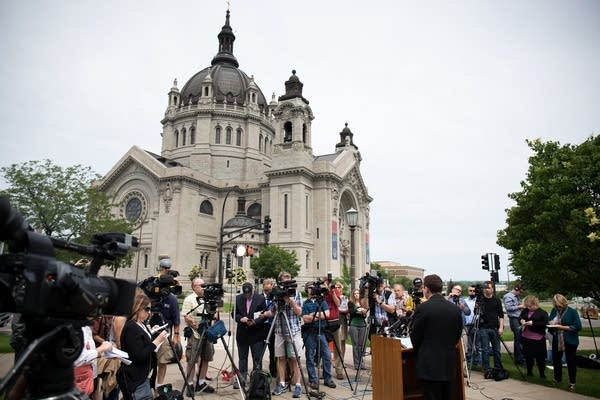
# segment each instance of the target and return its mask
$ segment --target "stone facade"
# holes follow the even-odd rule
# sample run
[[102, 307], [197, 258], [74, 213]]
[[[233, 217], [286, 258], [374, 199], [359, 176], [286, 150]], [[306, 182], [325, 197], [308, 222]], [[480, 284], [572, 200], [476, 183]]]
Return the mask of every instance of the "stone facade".
[[[340, 140], [332, 154], [314, 156], [311, 148], [313, 111], [302, 94], [302, 84], [294, 71], [285, 85], [286, 93], [277, 100], [274, 94], [269, 104], [254, 80], [239, 69], [233, 53], [234, 37], [227, 12], [226, 22], [219, 34], [219, 52], [213, 59], [211, 65], [194, 75], [180, 91], [176, 80], [169, 92], [167, 108], [163, 119], [162, 146], [160, 156], [133, 146], [100, 181], [100, 188], [116, 199], [115, 212], [133, 222], [140, 244], [131, 267], [120, 271], [119, 276], [140, 280], [155, 273], [159, 255], [168, 254], [184, 279], [193, 266], [200, 265], [206, 281], [218, 281], [220, 231], [222, 223], [241, 213], [260, 222], [268, 214], [273, 222], [268, 242], [296, 252], [301, 269], [298, 279], [303, 282], [330, 272], [339, 277], [343, 263], [350, 265], [350, 234], [345, 214], [351, 207], [359, 211], [359, 221], [355, 231], [356, 278], [369, 269], [369, 205], [372, 200], [360, 173], [361, 156], [353, 140], [353, 134], [347, 126], [340, 133]], [[235, 244], [251, 244], [260, 251], [265, 242], [263, 229], [259, 227], [224, 245], [224, 252], [229, 253]], [[234, 264], [247, 268], [250, 279], [249, 258], [234, 259]]]

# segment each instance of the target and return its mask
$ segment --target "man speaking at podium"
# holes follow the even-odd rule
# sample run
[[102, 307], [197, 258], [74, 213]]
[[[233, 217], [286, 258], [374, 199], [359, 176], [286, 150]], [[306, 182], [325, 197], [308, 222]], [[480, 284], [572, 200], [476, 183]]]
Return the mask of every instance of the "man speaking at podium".
[[423, 293], [428, 300], [417, 306], [413, 316], [413, 324], [410, 336], [416, 355], [416, 371], [421, 383], [424, 400], [451, 400], [457, 373], [457, 363], [456, 346], [461, 336], [462, 330], [462, 317], [458, 308], [453, 304], [447, 301], [441, 294], [443, 282], [438, 275], [429, 275], [424, 278], [423, 285]]

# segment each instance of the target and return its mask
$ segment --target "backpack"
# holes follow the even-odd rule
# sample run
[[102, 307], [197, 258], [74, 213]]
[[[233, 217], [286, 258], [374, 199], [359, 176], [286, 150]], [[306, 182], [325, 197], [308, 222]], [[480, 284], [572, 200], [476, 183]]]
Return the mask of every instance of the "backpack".
[[246, 400], [271, 400], [271, 377], [268, 371], [255, 369], [252, 372], [250, 376], [250, 383], [246, 395]]
[[157, 387], [155, 392], [159, 393], [159, 396], [155, 398], [157, 399], [155, 400], [183, 400], [183, 397], [180, 391], [172, 389], [172, 385], [170, 384], [166, 384]]

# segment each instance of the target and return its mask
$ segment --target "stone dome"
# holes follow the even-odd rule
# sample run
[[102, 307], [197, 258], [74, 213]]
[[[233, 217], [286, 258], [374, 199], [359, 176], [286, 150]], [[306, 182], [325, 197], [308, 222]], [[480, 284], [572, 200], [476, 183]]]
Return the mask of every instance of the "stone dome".
[[[236, 103], [241, 105], [247, 103], [247, 90], [250, 85], [251, 79], [245, 72], [230, 63], [222, 62], [217, 63], [198, 72], [185, 84], [181, 92], [181, 100], [183, 105], [189, 104], [190, 100], [192, 104], [197, 104], [201, 94], [202, 84], [209, 73], [212, 80], [212, 93], [217, 102], [221, 102]], [[260, 108], [266, 107], [267, 103], [264, 95], [257, 85], [258, 91], [258, 97], [257, 102]]]
[[[181, 105], [196, 104], [201, 96], [202, 84], [212, 83], [212, 96], [218, 102], [236, 103], [242, 105], [247, 102], [247, 91], [253, 79], [249, 78], [247, 74], [238, 68], [239, 64], [233, 53], [233, 44], [235, 40], [235, 36], [230, 25], [230, 11], [227, 9], [225, 24], [218, 35], [219, 45], [219, 49], [212, 61], [211, 66], [204, 69], [194, 75], [184, 86], [181, 92]], [[264, 95], [254, 81], [254, 86], [258, 93], [258, 97], [257, 102], [260, 108], [266, 107], [267, 103]]]

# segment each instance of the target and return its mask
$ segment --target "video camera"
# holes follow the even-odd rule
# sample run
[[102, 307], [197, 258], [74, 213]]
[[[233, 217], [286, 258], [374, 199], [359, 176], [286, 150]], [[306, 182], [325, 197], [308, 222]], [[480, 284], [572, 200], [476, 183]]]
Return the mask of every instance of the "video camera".
[[359, 289], [361, 293], [367, 288], [369, 292], [369, 297], [374, 294], [376, 289], [379, 284], [383, 282], [383, 279], [380, 271], [373, 271], [369, 272], [366, 272], [364, 276], [359, 279]]
[[[92, 244], [88, 246], [71, 243], [34, 232], [21, 215], [12, 208], [7, 197], [1, 196], [0, 201], [0, 240], [9, 243], [10, 253], [0, 255], [0, 311], [16, 312], [28, 316], [79, 319], [105, 314], [114, 315], [130, 315], [135, 292], [135, 283], [126, 280], [109, 277], [96, 277], [97, 273], [105, 259], [113, 260], [123, 255], [132, 247], [138, 247], [137, 238], [121, 233], [101, 233], [93, 235]], [[94, 256], [88, 272], [57, 260], [54, 253], [55, 247]]]
[[311, 287], [311, 296], [314, 297], [318, 299], [322, 299], [325, 294], [329, 291], [329, 287], [325, 286], [325, 281], [324, 281], [319, 278], [315, 281], [307, 284], [306, 286], [307, 288]]
[[182, 288], [178, 281], [175, 278], [179, 276], [179, 272], [174, 270], [169, 270], [167, 274], [149, 277], [140, 282], [138, 285], [152, 301], [158, 301], [166, 298], [169, 294], [180, 295], [182, 292]]
[[[25, 337], [28, 345], [19, 361], [2, 381], [2, 389], [23, 372], [27, 383], [27, 398], [78, 398], [79, 392], [74, 386], [73, 363], [81, 352], [83, 346], [82, 327], [90, 323], [88, 318], [104, 314], [115, 315], [130, 315], [136, 288], [135, 282], [109, 277], [98, 277], [97, 273], [105, 260], [113, 260], [123, 255], [133, 247], [138, 247], [137, 237], [122, 233], [102, 233], [93, 235], [91, 245], [82, 245], [36, 233], [16, 210], [12, 208], [7, 197], [0, 195], [0, 240], [8, 244], [9, 252], [0, 256], [0, 311], [21, 313], [21, 320], [25, 326]], [[91, 256], [92, 261], [87, 271], [62, 262], [55, 258], [55, 247]]]
[[210, 284], [203, 284], [202, 286], [204, 289], [204, 296], [203, 296], [206, 307], [205, 308], [205, 312], [208, 314], [213, 315], [217, 312], [217, 308], [223, 306], [223, 301], [224, 291], [221, 283], [212, 283]]
[[283, 302], [285, 297], [292, 297], [296, 296], [297, 284], [296, 280], [289, 280], [285, 281], [278, 281], [273, 287], [271, 291], [268, 296], [269, 300], [274, 301], [278, 301]]
[[474, 285], [476, 300], [478, 303], [484, 296], [484, 290], [486, 286], [483, 284], [478, 284]]
[[418, 277], [413, 280], [413, 287], [410, 293], [412, 297], [415, 307], [419, 304], [420, 304], [422, 297], [424, 296], [423, 291], [423, 282], [421, 278]]

